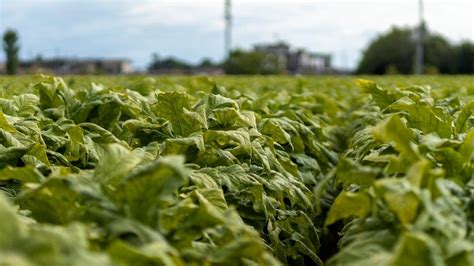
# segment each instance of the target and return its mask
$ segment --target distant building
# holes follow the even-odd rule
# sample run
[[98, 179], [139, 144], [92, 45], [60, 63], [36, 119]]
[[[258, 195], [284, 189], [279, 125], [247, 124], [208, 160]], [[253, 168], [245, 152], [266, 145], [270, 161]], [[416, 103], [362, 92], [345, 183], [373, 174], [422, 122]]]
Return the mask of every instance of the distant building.
[[313, 53], [301, 49], [297, 51], [290, 54], [288, 62], [288, 71], [293, 74], [323, 74], [331, 72], [331, 57], [329, 54]]
[[291, 57], [290, 49], [289, 45], [283, 42], [276, 42], [278, 43], [270, 44], [259, 44], [254, 46], [255, 51], [261, 52], [270, 53], [276, 56], [280, 62], [279, 63], [284, 66], [288, 66], [290, 55]]
[[72, 74], [106, 74], [110, 75], [119, 74], [130, 74], [134, 71], [130, 61], [123, 59], [79, 59], [57, 58], [51, 59], [42, 59], [20, 62], [20, 69], [22, 73], [50, 73], [59, 75]]
[[333, 72], [331, 64], [331, 55], [329, 54], [317, 53], [309, 52], [303, 49], [299, 49], [295, 50], [291, 49], [289, 45], [283, 42], [278, 42], [273, 44], [263, 44], [255, 45], [254, 48], [256, 51], [270, 53], [276, 55], [279, 59], [282, 64], [286, 66], [287, 72], [293, 74], [325, 74]]
[[133, 72], [133, 68], [129, 60], [111, 60], [91, 59], [86, 60], [82, 60], [74, 61], [67, 62], [58, 69], [59, 74], [128, 74]]

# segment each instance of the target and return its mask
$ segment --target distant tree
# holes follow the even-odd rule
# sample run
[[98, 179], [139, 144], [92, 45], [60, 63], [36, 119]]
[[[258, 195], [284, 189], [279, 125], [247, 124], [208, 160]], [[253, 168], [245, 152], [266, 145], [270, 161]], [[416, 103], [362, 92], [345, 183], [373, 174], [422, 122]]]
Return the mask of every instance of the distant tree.
[[12, 30], [8, 30], [4, 33], [3, 38], [3, 48], [5, 52], [6, 56], [6, 66], [7, 74], [12, 75], [16, 74], [19, 61], [18, 60], [18, 54], [19, 50], [18, 37], [16, 32]]
[[[361, 74], [383, 74], [395, 69], [401, 74], [413, 74], [416, 45], [415, 39], [416, 33], [414, 29], [393, 27], [389, 32], [377, 37], [368, 47], [364, 52], [358, 67], [357, 72]], [[425, 26], [423, 43], [424, 45], [424, 61], [426, 73], [455, 73], [458, 58], [455, 55], [456, 49], [445, 38], [440, 35], [430, 33]]]
[[204, 58], [198, 65], [198, 67], [206, 68], [217, 67], [220, 65], [218, 63], [214, 63], [211, 59], [207, 58]]
[[460, 45], [455, 47], [455, 53], [456, 65], [455, 67], [456, 73], [463, 74], [474, 74], [474, 43], [467, 41], [463, 41]]
[[424, 74], [433, 75], [441, 74], [440, 73], [440, 71], [438, 67], [431, 65], [425, 65], [424, 68]]
[[362, 59], [358, 67], [357, 73], [370, 74], [384, 74], [389, 68], [393, 69], [397, 69], [398, 72], [402, 74], [407, 74], [412, 72], [414, 53], [415, 55], [415, 47], [412, 36], [413, 36], [412, 31], [408, 29], [397, 28], [393, 28], [390, 32], [375, 39], [364, 52]]
[[396, 66], [392, 64], [390, 64], [386, 67], [384, 75], [385, 74], [390, 75], [395, 75], [399, 74], [399, 72]]
[[430, 74], [436, 74], [441, 73], [450, 74], [455, 72], [455, 67], [454, 48], [445, 38], [440, 35], [436, 34], [428, 34], [424, 42], [424, 49], [425, 73]]
[[171, 57], [169, 57], [161, 59], [158, 54], [154, 53], [152, 56], [152, 61], [148, 67], [149, 71], [165, 69], [172, 69], [187, 70], [193, 67], [189, 64], [185, 62], [175, 58]]
[[37, 54], [35, 59], [34, 61], [38, 64], [42, 64], [44, 61], [43, 56], [41, 54]]
[[285, 67], [280, 61], [276, 55], [268, 53], [256, 51], [246, 51], [238, 49], [231, 52], [228, 59], [224, 62], [224, 71], [228, 74], [266, 75], [275, 74], [279, 74], [284, 73]]

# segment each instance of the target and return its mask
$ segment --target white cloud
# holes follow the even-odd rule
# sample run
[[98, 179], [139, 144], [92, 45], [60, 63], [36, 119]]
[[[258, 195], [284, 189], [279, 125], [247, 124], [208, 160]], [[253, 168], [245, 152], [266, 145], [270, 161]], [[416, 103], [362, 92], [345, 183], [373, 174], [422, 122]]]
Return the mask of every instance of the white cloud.
[[[261, 0], [257, 1], [245, 0], [233, 0], [232, 7], [234, 29], [233, 34], [234, 46], [249, 47], [255, 42], [270, 41], [278, 39], [286, 40], [293, 44], [323, 51], [335, 53], [336, 62], [340, 65], [347, 61], [350, 66], [354, 66], [359, 53], [367, 45], [368, 37], [384, 31], [393, 25], [411, 26], [416, 25], [418, 18], [418, 0], [393, 0], [385, 1], [367, 0], [363, 1], [331, 0]], [[218, 32], [223, 29], [223, 0], [213, 1], [165, 0], [161, 1], [143, 0], [140, 5], [131, 4], [127, 14], [134, 25], [141, 26], [197, 26], [200, 32]], [[443, 34], [456, 41], [464, 39], [473, 39], [473, 3], [468, 0], [454, 0], [450, 1], [432, 0], [425, 0], [425, 7], [426, 19], [430, 28]]]
[[[140, 41], [142, 52], [141, 58], [146, 58], [151, 51], [146, 49], [155, 49], [179, 56], [183, 53], [194, 58], [210, 56], [218, 60], [222, 55], [222, 49], [205, 49], [209, 47], [220, 47], [222, 43], [223, 19], [223, 0], [196, 1], [192, 0], [26, 0], [0, 0], [0, 31], [9, 26], [14, 26], [31, 35], [28, 40], [31, 47], [39, 47], [45, 42], [39, 36], [47, 36], [48, 41], [69, 44], [63, 50], [87, 51], [87, 45], [91, 45], [133, 47], [129, 42]], [[376, 34], [386, 31], [392, 25], [415, 25], [417, 21], [417, 0], [253, 0], [232, 0], [232, 9], [234, 20], [234, 30], [233, 34], [234, 46], [248, 47], [257, 42], [265, 42], [282, 39], [294, 45], [317, 51], [332, 52], [338, 65], [354, 66], [361, 51]], [[425, 0], [425, 13], [429, 28], [446, 36], [455, 41], [466, 39], [474, 40], [474, 0]], [[93, 41], [73, 47], [76, 40], [95, 38]], [[51, 18], [52, 14], [57, 17], [52, 23], [48, 22]], [[129, 54], [138, 57], [138, 52], [134, 51]], [[82, 13], [74, 8], [81, 7]], [[163, 45], [163, 38], [168, 38]]]
[[131, 24], [138, 26], [195, 26], [197, 25], [202, 26], [202, 31], [210, 31], [222, 28], [224, 24], [222, 20], [223, 16], [223, 8], [221, 4], [215, 1], [201, 1], [198, 3], [191, 1], [177, 1], [163, 0], [161, 1], [145, 0], [138, 5], [127, 1], [129, 8], [126, 12], [126, 17], [129, 18]]

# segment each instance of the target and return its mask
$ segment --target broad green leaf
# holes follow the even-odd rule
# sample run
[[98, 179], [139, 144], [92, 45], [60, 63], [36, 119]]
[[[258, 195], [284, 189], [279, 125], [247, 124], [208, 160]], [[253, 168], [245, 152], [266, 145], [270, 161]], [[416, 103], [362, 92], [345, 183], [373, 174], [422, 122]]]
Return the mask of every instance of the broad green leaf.
[[190, 135], [191, 133], [198, 132], [208, 127], [207, 126], [204, 112], [199, 112], [191, 111], [191, 106], [188, 94], [177, 92], [167, 92], [157, 94], [157, 102], [154, 106], [154, 111], [157, 115], [170, 121], [172, 125], [174, 132], [179, 136], [185, 137]]
[[117, 202], [121, 202], [124, 213], [129, 217], [137, 220], [154, 227], [157, 223], [160, 208], [166, 207], [173, 203], [177, 198], [177, 189], [187, 180], [183, 164], [183, 157], [167, 157], [147, 164], [137, 169], [128, 175], [120, 184], [114, 197]]
[[406, 225], [412, 223], [416, 217], [418, 213], [418, 209], [421, 203], [418, 195], [410, 187], [408, 182], [404, 182], [404, 180], [388, 179], [383, 179], [376, 181], [375, 186], [377, 194], [381, 196], [387, 204], [389, 209], [394, 212], [396, 216], [402, 224], [402, 225]]
[[451, 126], [452, 120], [450, 114], [441, 108], [428, 105], [428, 104], [421, 103], [399, 104], [395, 103], [390, 106], [391, 109], [403, 111], [409, 115], [407, 116], [408, 124], [415, 128], [422, 130], [425, 134], [434, 133], [441, 137], [448, 138], [452, 135], [452, 130]]
[[397, 266], [400, 265], [431, 265], [435, 266], [440, 265], [445, 265], [443, 261], [441, 251], [437, 244], [427, 235], [422, 233], [407, 233], [403, 234], [403, 235], [396, 248], [394, 252], [394, 255], [389, 265]]
[[25, 225], [21, 223], [20, 219], [18, 218], [14, 209], [3, 195], [0, 192], [0, 217], [3, 217], [0, 220], [0, 248], [1, 250], [14, 248], [13, 244], [21, 238], [26, 236], [26, 229]]
[[205, 150], [204, 142], [202, 134], [196, 133], [184, 138], [169, 138], [164, 142], [161, 154], [164, 155], [181, 155], [185, 156], [188, 161], [195, 160], [196, 156]]
[[370, 214], [371, 210], [372, 200], [367, 192], [360, 192], [356, 193], [343, 191], [338, 195], [330, 209], [325, 221], [325, 226], [330, 225], [339, 220], [355, 216], [360, 217], [364, 217]]
[[221, 108], [213, 110], [209, 118], [214, 120], [212, 124], [210, 122], [210, 128], [245, 128], [249, 127], [256, 128], [256, 119], [253, 113], [245, 112], [241, 113], [236, 109], [227, 107], [225, 108]]
[[16, 132], [16, 130], [9, 122], [5, 116], [1, 111], [0, 113], [0, 129], [4, 130], [8, 132], [12, 133]]
[[115, 263], [119, 265], [157, 265], [176, 266], [185, 265], [183, 261], [178, 257], [178, 252], [166, 243], [160, 242], [153, 242], [140, 247], [131, 246], [121, 241], [116, 241], [109, 247], [107, 252]]
[[252, 153], [252, 148], [249, 134], [245, 131], [237, 130], [219, 131], [209, 130], [204, 133], [204, 143], [207, 145], [212, 145], [219, 148], [225, 148], [230, 150], [234, 155], [238, 155], [242, 154], [251, 155]]
[[393, 115], [386, 119], [382, 122], [377, 125], [373, 130], [373, 135], [376, 140], [379, 140], [392, 145], [402, 154], [407, 157], [408, 161], [416, 161], [419, 157], [416, 150], [413, 145], [414, 135], [412, 131], [407, 127], [397, 115]]
[[337, 169], [337, 180], [344, 183], [344, 187], [354, 184], [361, 186], [368, 186], [372, 184], [379, 173], [378, 169], [363, 166], [356, 163], [350, 160], [346, 159], [340, 159]]
[[29, 148], [25, 147], [11, 147], [9, 148], [0, 148], [0, 169], [8, 165], [15, 166], [16, 166], [20, 158], [24, 155], [29, 151]]
[[375, 103], [382, 109], [384, 109], [397, 100], [398, 98], [396, 95], [385, 89], [380, 88], [375, 82], [367, 80], [360, 79], [356, 79], [356, 84], [361, 88], [363, 92], [368, 93], [371, 95]]
[[15, 196], [21, 192], [21, 188], [27, 186], [31, 184], [39, 184], [44, 180], [44, 176], [32, 166], [29, 165], [24, 167], [17, 167], [7, 166], [0, 170], [0, 191], [4, 191], [8, 193], [12, 196]]
[[139, 164], [142, 159], [141, 154], [135, 152], [135, 153], [122, 146], [118, 144], [112, 144], [107, 146], [100, 155], [100, 159], [95, 169], [94, 174], [94, 179], [112, 193], [116, 190], [119, 183], [122, 182], [125, 177], [130, 174], [131, 170]]
[[426, 184], [425, 180], [429, 174], [430, 165], [429, 161], [423, 159], [418, 162], [412, 165], [409, 169], [406, 175], [406, 177], [414, 186], [419, 187]]
[[457, 116], [454, 123], [455, 123], [455, 127], [456, 131], [458, 134], [464, 132], [472, 127], [472, 125], [469, 120], [470, 118], [474, 113], [474, 101], [471, 101], [464, 106]]

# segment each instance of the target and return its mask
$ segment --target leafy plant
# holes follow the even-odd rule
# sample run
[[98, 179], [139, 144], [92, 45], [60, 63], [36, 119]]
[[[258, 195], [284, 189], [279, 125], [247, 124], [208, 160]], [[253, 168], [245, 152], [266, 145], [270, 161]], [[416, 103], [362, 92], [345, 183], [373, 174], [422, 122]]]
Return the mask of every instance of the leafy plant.
[[469, 265], [474, 263], [474, 204], [473, 157], [474, 143], [472, 89], [431, 89], [426, 86], [386, 89], [370, 81], [358, 80], [359, 88], [336, 88], [328, 85], [315, 88], [303, 79], [292, 85], [285, 83], [286, 89], [275, 90], [256, 80], [237, 82], [229, 77], [226, 88], [207, 78], [200, 78], [184, 81], [129, 80], [120, 86], [91, 84], [87, 86], [79, 79], [73, 84], [61, 78], [41, 76], [17, 95], [3, 93], [0, 102], [0, 191], [0, 264], [13, 265], [49, 264], [60, 265], [82, 264], [113, 265], [280, 265]]

